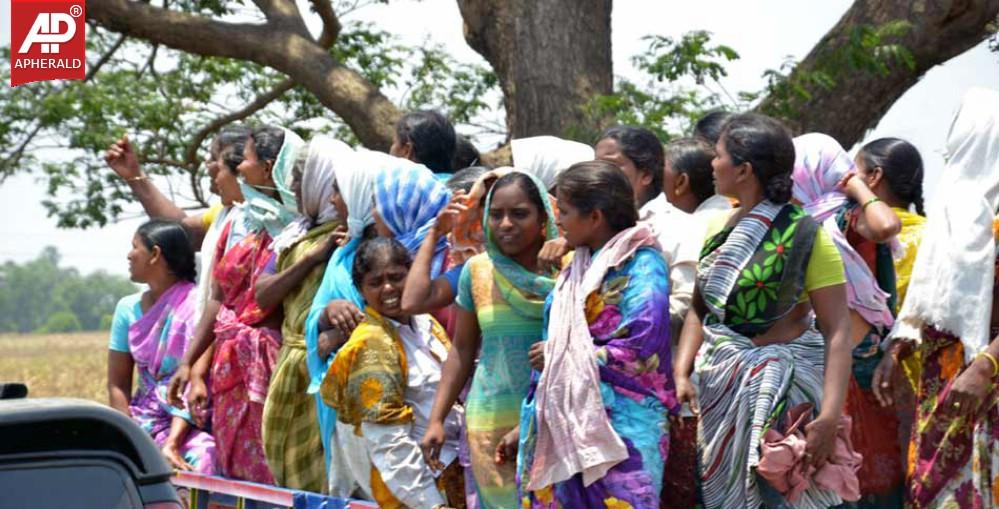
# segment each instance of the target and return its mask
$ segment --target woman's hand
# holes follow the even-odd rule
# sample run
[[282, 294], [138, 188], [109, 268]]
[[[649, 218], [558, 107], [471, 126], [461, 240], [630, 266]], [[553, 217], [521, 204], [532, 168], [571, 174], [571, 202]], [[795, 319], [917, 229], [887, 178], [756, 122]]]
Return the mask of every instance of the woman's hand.
[[185, 460], [179, 450], [179, 448], [175, 442], [168, 441], [163, 446], [161, 450], [162, 453], [172, 467], [178, 470], [187, 471], [193, 471], [194, 467]]
[[498, 443], [494, 455], [494, 461], [498, 466], [509, 462], [515, 462], [519, 445], [519, 425], [504, 435]]
[[348, 227], [344, 225], [340, 225], [333, 230], [331, 234], [337, 246], [342, 247], [346, 245], [350, 240]]
[[364, 314], [353, 304], [345, 300], [334, 300], [327, 304], [324, 312], [328, 323], [344, 337], [348, 337], [352, 334], [354, 330], [365, 318]]
[[887, 350], [873, 373], [872, 384], [873, 393], [878, 402], [884, 407], [892, 406], [894, 402], [892, 397], [894, 376], [900, 361], [912, 353], [913, 349], [912, 343], [908, 340], [899, 338], [895, 340]]
[[202, 418], [205, 414], [205, 409], [207, 408], [208, 394], [207, 386], [202, 376], [196, 373], [191, 375], [186, 396], [188, 409], [197, 426], [202, 428], [206, 426]]
[[316, 265], [324, 263], [328, 261], [336, 247], [339, 245], [340, 238], [336, 234], [336, 230], [330, 233], [324, 240], [311, 249], [306, 256]]
[[568, 243], [564, 238], [560, 237], [545, 242], [538, 255], [538, 262], [540, 267], [547, 271], [560, 270], [563, 257], [571, 251]]
[[420, 446], [426, 463], [432, 470], [438, 472], [443, 470], [445, 466], [439, 459], [441, 449], [445, 441], [445, 430], [442, 422], [436, 421], [430, 421], [426, 431], [420, 443]]
[[104, 158], [106, 163], [122, 180], [134, 179], [142, 176], [137, 156], [129, 140], [127, 135], [125, 135], [107, 148]]
[[453, 195], [450, 202], [445, 206], [437, 216], [435, 226], [435, 232], [438, 238], [442, 237], [451, 232], [457, 223], [458, 217], [470, 209], [464, 202], [467, 194], [464, 190], [458, 190]]
[[348, 338], [339, 333], [338, 329], [331, 329], [327, 331], [321, 332], [318, 337], [318, 345], [317, 352], [320, 358], [324, 360], [330, 356], [335, 351], [336, 351], [345, 344]]
[[694, 415], [699, 415], [699, 405], [696, 390], [687, 376], [678, 376], [674, 378], [677, 399], [680, 404], [687, 404]]
[[169, 404], [177, 408], [184, 408], [184, 402], [182, 398], [183, 393], [188, 383], [190, 376], [190, 366], [186, 364], [181, 364], [174, 374], [169, 383], [167, 391], [167, 399]]
[[979, 358], [973, 362], [958, 376], [945, 396], [941, 404], [950, 409], [956, 417], [966, 417], [971, 418], [975, 416], [993, 388], [992, 377], [992, 365], [987, 359]]
[[806, 464], [820, 468], [826, 463], [834, 448], [839, 418], [820, 415], [805, 426], [806, 446], [805, 458]]
[[543, 371], [545, 359], [544, 356], [544, 349], [545, 345], [544, 341], [539, 341], [531, 345], [528, 352], [529, 360], [529, 365], [535, 370], [539, 372]]

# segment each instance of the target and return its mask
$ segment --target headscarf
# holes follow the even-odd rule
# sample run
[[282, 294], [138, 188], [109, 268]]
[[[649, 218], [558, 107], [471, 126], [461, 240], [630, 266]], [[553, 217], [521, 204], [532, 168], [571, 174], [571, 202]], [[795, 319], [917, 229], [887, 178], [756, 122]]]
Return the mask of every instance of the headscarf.
[[511, 148], [514, 165], [518, 168], [539, 178], [543, 183], [547, 191], [555, 185], [556, 178], [559, 174], [575, 163], [594, 160], [595, 156], [593, 148], [582, 143], [562, 139], [552, 136], [539, 136], [527, 138], [511, 140]]
[[[538, 274], [527, 269], [517, 262], [503, 254], [493, 239], [487, 214], [483, 214], [482, 227], [485, 234], [485, 244], [488, 255], [495, 269], [495, 280], [497, 287], [507, 302], [515, 312], [529, 317], [542, 318], [545, 299], [554, 287], [556, 273]], [[557, 238], [559, 234], [549, 196], [542, 181], [536, 177], [520, 170], [509, 168], [503, 168], [498, 170], [504, 175], [515, 172], [527, 175], [544, 203], [545, 227], [544, 233], [546, 241]], [[495, 186], [489, 189], [484, 210], [489, 210]], [[487, 177], [491, 172], [482, 177]]]
[[826, 134], [810, 133], [794, 138], [794, 143], [796, 158], [793, 173], [793, 197], [801, 203], [806, 212], [819, 222], [833, 241], [843, 259], [847, 283], [849, 307], [861, 315], [869, 324], [879, 327], [891, 327], [894, 321], [887, 302], [889, 295], [880, 289], [874, 276], [862, 257], [849, 244], [836, 221], [836, 214], [847, 205], [848, 199], [838, 184], [846, 174], [856, 171], [853, 161], [836, 140]]
[[[437, 214], [447, 205], [450, 199], [450, 193], [426, 166], [400, 158], [385, 155], [384, 165], [377, 175], [374, 184], [376, 200], [375, 205], [380, 216], [399, 242], [404, 245], [411, 254], [416, 252], [435, 223]], [[438, 241], [431, 267], [431, 279], [436, 278], [440, 274], [447, 245], [446, 239], [442, 238]]]
[[304, 142], [298, 135], [288, 129], [284, 129], [284, 138], [282, 146], [275, 160], [272, 172], [272, 178], [281, 201], [276, 200], [240, 179], [240, 188], [244, 197], [244, 201], [233, 206], [244, 210], [243, 219], [248, 229], [254, 232], [265, 230], [273, 237], [277, 237], [287, 225], [297, 218], [298, 214], [297, 202], [290, 185], [293, 179], [292, 169], [297, 159], [297, 155]]
[[276, 252], [280, 253], [304, 237], [309, 230], [337, 218], [337, 211], [330, 201], [335, 178], [334, 167], [338, 162], [343, 162], [353, 151], [349, 146], [338, 140], [323, 136], [318, 136], [309, 141], [306, 150], [301, 151], [297, 159], [301, 167], [301, 216], [286, 227], [274, 240], [273, 246]]
[[908, 291], [893, 336], [921, 340], [921, 330], [926, 324], [952, 334], [962, 341], [967, 362], [971, 362], [978, 353], [985, 350], [989, 344], [996, 253], [996, 243], [992, 225], [999, 205], [999, 91], [974, 87], [966, 93], [953, 122], [947, 140], [947, 162], [940, 181], [940, 195], [928, 217], [922, 240], [913, 269]]
[[330, 440], [335, 429], [336, 416], [335, 411], [324, 403], [319, 391], [333, 357], [321, 359], [318, 352], [319, 320], [329, 302], [335, 300], [347, 300], [360, 309], [364, 308], [363, 298], [352, 281], [352, 268], [364, 229], [372, 222], [373, 183], [376, 175], [382, 164], [384, 154], [364, 149], [357, 149], [356, 151], [344, 152], [342, 161], [338, 160], [333, 169], [337, 186], [348, 211], [348, 243], [335, 250], [327, 266], [305, 322], [306, 363], [310, 378], [307, 393], [315, 395], [317, 403], [317, 413], [325, 454], [326, 465], [328, 471], [332, 462]]

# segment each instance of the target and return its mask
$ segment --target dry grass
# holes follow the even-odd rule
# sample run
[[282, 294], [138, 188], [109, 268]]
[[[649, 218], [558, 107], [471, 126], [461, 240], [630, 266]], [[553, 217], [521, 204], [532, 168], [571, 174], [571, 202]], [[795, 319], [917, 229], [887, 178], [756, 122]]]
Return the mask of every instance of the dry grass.
[[87, 333], [40, 335], [0, 335], [0, 381], [15, 381], [28, 384], [29, 397], [49, 397], [53, 396], [82, 398], [107, 403], [106, 381], [108, 332], [91, 332]]

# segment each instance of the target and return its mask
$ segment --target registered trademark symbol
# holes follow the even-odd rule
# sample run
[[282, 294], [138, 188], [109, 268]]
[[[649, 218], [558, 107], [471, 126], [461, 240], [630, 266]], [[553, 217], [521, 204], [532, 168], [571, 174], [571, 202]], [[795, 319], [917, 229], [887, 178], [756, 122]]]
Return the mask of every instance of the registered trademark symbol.
[[70, 15], [73, 17], [79, 17], [83, 14], [83, 9], [78, 5], [74, 5], [70, 7]]

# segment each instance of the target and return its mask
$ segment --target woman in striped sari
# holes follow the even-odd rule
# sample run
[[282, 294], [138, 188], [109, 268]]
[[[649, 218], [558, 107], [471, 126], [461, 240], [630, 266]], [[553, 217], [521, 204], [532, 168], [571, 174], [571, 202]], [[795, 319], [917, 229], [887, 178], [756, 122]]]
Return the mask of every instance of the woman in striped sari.
[[312, 139], [300, 154], [293, 170], [292, 188], [297, 198], [302, 216], [274, 239], [275, 248], [266, 274], [261, 275], [256, 285], [256, 298], [260, 307], [269, 308], [283, 302], [282, 345], [263, 409], [262, 437], [269, 466], [279, 486], [321, 493], [325, 489], [326, 479], [320, 430], [317, 424], [316, 400], [306, 392], [311, 379], [306, 365], [305, 321], [336, 240], [334, 233], [342, 224], [330, 199], [333, 189], [334, 165], [342, 163], [353, 150], [344, 143], [321, 136]]
[[[683, 326], [675, 367], [678, 398], [699, 413], [698, 441], [703, 499], [706, 508], [759, 508], [765, 501], [772, 503], [779, 495], [756, 476], [763, 430], [781, 423], [787, 410], [800, 404], [813, 404], [818, 415], [804, 428], [807, 444], [804, 461], [819, 466], [830, 457], [843, 409], [851, 363], [844, 273], [840, 256], [826, 233], [800, 207], [790, 204], [794, 146], [784, 126], [767, 117], [749, 114], [730, 118], [715, 149], [714, 176], [718, 193], [739, 200], [740, 206], [710, 226], [701, 258], [694, 302]], [[831, 507], [843, 501], [837, 493], [813, 484], [790, 505], [805, 508]], [[823, 333], [813, 326], [812, 310]]]

